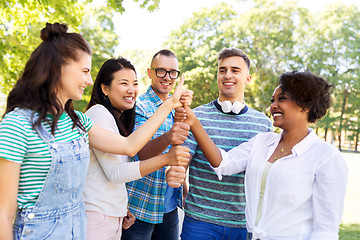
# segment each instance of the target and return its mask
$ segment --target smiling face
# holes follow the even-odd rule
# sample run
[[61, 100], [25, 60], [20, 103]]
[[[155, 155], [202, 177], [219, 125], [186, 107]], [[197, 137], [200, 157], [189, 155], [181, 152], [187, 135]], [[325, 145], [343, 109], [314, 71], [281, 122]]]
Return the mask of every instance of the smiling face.
[[78, 49], [78, 60], [76, 61], [68, 58], [67, 63], [62, 66], [61, 69], [60, 83], [57, 89], [57, 97], [64, 107], [66, 102], [70, 99], [75, 100], [81, 100], [83, 94], [86, 87], [93, 84], [92, 78], [90, 74], [91, 66], [91, 56], [87, 53]]
[[307, 118], [308, 120], [308, 111], [305, 110], [298, 106], [288, 93], [284, 92], [279, 85], [274, 91], [271, 101], [272, 103], [270, 107], [270, 112], [273, 118], [273, 125], [282, 129], [287, 130], [292, 128], [298, 128], [301, 126], [306, 126], [308, 123]]
[[154, 58], [154, 59], [152, 63], [151, 68], [148, 68], [148, 75], [151, 80], [151, 84], [152, 88], [159, 97], [164, 101], [167, 99], [170, 92], [174, 87], [176, 82], [176, 79], [171, 79], [168, 73], [164, 76], [166, 77], [160, 78], [156, 76], [155, 68], [159, 68], [163, 69], [167, 71], [178, 70], [178, 60], [171, 56], [159, 55]]
[[251, 79], [251, 75], [249, 75], [249, 70], [243, 58], [238, 56], [229, 57], [221, 60], [218, 65], [217, 83], [218, 83], [220, 101], [228, 100], [232, 102], [237, 101], [243, 101], [245, 86], [250, 83]]
[[109, 86], [102, 84], [101, 87], [104, 94], [107, 95], [113, 107], [117, 109], [121, 112], [128, 110], [133, 108], [135, 104], [136, 98], [139, 92], [138, 83], [137, 77], [135, 72], [131, 69], [127, 68], [122, 69], [113, 73], [113, 78]]

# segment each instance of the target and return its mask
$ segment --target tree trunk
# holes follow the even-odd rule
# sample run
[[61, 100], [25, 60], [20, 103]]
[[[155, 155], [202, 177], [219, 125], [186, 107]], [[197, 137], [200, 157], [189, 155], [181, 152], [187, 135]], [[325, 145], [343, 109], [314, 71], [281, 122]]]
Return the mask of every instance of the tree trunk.
[[341, 112], [339, 125], [338, 138], [339, 146], [338, 144], [338, 148], [340, 151], [342, 147], [342, 143], [341, 139], [342, 135], [343, 117], [344, 113], [345, 113], [347, 101], [349, 94], [349, 92], [347, 88], [345, 88], [344, 91], [344, 95], [342, 107]]
[[359, 135], [360, 131], [360, 118], [358, 118], [358, 123], [355, 139], [355, 152], [358, 152], [357, 148], [358, 148]]

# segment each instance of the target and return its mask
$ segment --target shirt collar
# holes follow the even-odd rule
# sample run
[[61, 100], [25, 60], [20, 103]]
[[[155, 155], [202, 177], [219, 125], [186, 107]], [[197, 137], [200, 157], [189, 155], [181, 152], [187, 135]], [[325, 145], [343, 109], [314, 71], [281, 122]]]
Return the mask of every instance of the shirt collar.
[[154, 103], [156, 106], [160, 106], [163, 102], [157, 94], [156, 94], [151, 85], [150, 85], [146, 92], [147, 96], [148, 94], [149, 96], [150, 101]]
[[[313, 129], [309, 128], [308, 129], [309, 133], [304, 139], [294, 146], [292, 150], [293, 154], [300, 155], [307, 151], [314, 143], [315, 140], [316, 142], [317, 136]], [[269, 143], [268, 141], [268, 146], [273, 145], [277, 146], [278, 145], [283, 133], [280, 133], [282, 134], [278, 134], [275, 138], [270, 139]]]

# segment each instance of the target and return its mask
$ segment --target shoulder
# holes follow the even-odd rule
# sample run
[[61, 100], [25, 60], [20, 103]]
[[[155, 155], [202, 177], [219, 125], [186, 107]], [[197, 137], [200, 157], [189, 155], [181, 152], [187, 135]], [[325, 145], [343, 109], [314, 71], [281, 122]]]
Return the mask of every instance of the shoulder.
[[325, 141], [317, 137], [314, 132], [315, 137], [313, 137], [309, 143], [310, 147], [304, 156], [305, 157], [311, 159], [316, 166], [317, 172], [319, 173], [319, 177], [321, 172], [323, 175], [327, 175], [338, 176], [342, 173], [345, 176], [348, 170], [348, 168], [344, 158], [340, 151], [336, 147]]
[[4, 116], [4, 117], [0, 122], [0, 127], [1, 125], [3, 129], [5, 126], [9, 128], [20, 129], [24, 129], [29, 128], [27, 129], [32, 129], [32, 126], [29, 118], [22, 113], [18, 111], [12, 111], [8, 113]]
[[279, 136], [280, 134], [272, 132], [260, 132], [262, 133], [258, 133], [255, 137], [254, 135], [254, 140], [255, 138], [257, 142], [258, 141], [269, 143], [274, 141], [274, 139], [279, 138]]
[[242, 115], [245, 117], [251, 119], [252, 122], [257, 123], [264, 124], [270, 127], [271, 129], [272, 123], [272, 122], [270, 118], [263, 113], [250, 107], [248, 107], [248, 111], [247, 111]]
[[198, 106], [193, 109], [193, 111], [195, 114], [196, 115], [203, 113], [205, 114], [214, 113], [222, 113], [218, 110], [217, 109], [212, 102], [209, 102], [209, 103]]
[[104, 106], [100, 104], [95, 104], [97, 105], [94, 105], [89, 109], [85, 112], [85, 115], [90, 117], [91, 118], [98, 116], [107, 116], [112, 114], [104, 107]]
[[268, 117], [263, 113], [248, 106], [248, 111], [245, 113], [251, 116], [266, 120], [269, 120], [270, 122], [270, 118]]
[[89, 117], [83, 113], [79, 111], [75, 110], [75, 112], [79, 117], [81, 123], [85, 128], [87, 132], [92, 126], [93, 124], [93, 121], [89, 118], [91, 117]]
[[311, 144], [311, 148], [315, 151], [314, 149], [316, 149], [317, 152], [321, 153], [322, 156], [326, 156], [325, 159], [329, 157], [329, 156], [333, 156], [337, 155], [337, 156], [341, 155], [341, 152], [334, 146], [320, 138], [315, 134], [317, 133], [312, 133], [313, 136], [312, 136], [310, 144]]
[[113, 131], [116, 133], [119, 133], [115, 118], [114, 117], [109, 111], [107, 108], [100, 104], [98, 104], [93, 106], [84, 113], [91, 118], [91, 120], [99, 126], [108, 130]]

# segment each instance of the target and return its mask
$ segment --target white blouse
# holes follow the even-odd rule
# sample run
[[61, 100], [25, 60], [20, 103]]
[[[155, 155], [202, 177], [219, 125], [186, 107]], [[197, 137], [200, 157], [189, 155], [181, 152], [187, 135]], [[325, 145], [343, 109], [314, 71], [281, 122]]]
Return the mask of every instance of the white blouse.
[[266, 183], [261, 218], [257, 226], [255, 224], [260, 194], [261, 179], [265, 164], [272, 154], [281, 139], [281, 135], [274, 133], [260, 133], [249, 141], [238, 146], [227, 152], [221, 150], [223, 160], [218, 168], [213, 168], [221, 181], [223, 175], [231, 175], [246, 170], [245, 181], [247, 230], [253, 233], [253, 239], [270, 240], [298, 240], [302, 239], [323, 240], [332, 240], [338, 239], [338, 231], [342, 216], [343, 206], [345, 194], [348, 168], [340, 152], [336, 148], [317, 137], [313, 130], [309, 128], [309, 133], [303, 140], [293, 147], [292, 154], [280, 159], [273, 163], [268, 175]]
[[[90, 162], [86, 181], [83, 192], [85, 204], [85, 209], [89, 211], [95, 211], [109, 216], [118, 217], [122, 217], [127, 215], [127, 210], [128, 198], [125, 183], [131, 181], [141, 178], [139, 166], [139, 162], [129, 162], [129, 157], [124, 155], [119, 155], [107, 153], [95, 149], [91, 149], [90, 154]], [[85, 114], [91, 118], [97, 125], [115, 133], [120, 134], [113, 116], [103, 105], [98, 104], [90, 108]]]

